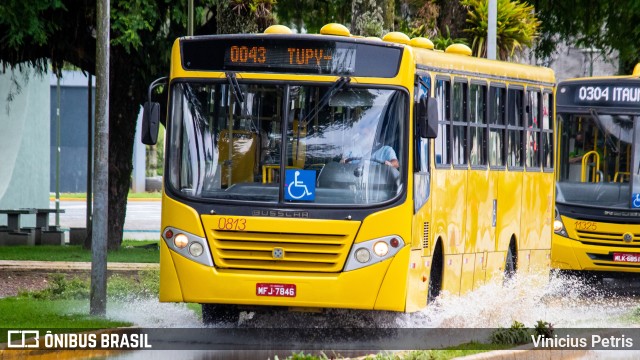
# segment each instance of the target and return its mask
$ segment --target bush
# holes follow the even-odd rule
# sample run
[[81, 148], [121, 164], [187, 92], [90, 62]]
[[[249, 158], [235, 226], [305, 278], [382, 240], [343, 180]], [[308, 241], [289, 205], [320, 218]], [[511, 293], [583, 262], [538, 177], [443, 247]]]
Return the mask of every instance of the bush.
[[554, 331], [553, 327], [550, 323], [538, 320], [535, 327], [531, 329], [526, 328], [522, 322], [514, 321], [510, 328], [500, 328], [494, 331], [491, 335], [491, 343], [503, 345], [522, 345], [530, 342], [532, 336], [552, 337]]

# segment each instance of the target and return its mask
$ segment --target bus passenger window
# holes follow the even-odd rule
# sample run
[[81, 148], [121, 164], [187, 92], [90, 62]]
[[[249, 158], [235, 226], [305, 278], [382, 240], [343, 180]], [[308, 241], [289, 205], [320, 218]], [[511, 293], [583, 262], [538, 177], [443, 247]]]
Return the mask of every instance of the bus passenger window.
[[436, 98], [438, 106], [439, 121], [438, 122], [438, 136], [435, 140], [435, 160], [436, 164], [450, 164], [450, 160], [449, 156], [451, 147], [449, 134], [450, 122], [450, 99], [451, 89], [449, 81], [438, 79], [436, 85]]
[[503, 150], [504, 138], [505, 115], [506, 95], [506, 91], [504, 88], [491, 86], [490, 90], [489, 105], [489, 145], [489, 166], [505, 166], [504, 152]]
[[539, 121], [540, 119], [539, 109], [540, 103], [540, 93], [537, 91], [528, 91], [528, 110], [526, 134], [525, 147], [526, 157], [526, 165], [528, 169], [539, 169], [540, 163], [539, 159], [540, 127]]
[[483, 85], [471, 84], [470, 89], [470, 97], [469, 101], [470, 105], [469, 131], [470, 141], [470, 146], [469, 161], [471, 165], [486, 165], [485, 149], [486, 147], [485, 131], [486, 125], [486, 86]]
[[553, 125], [551, 122], [552, 116], [551, 99], [553, 95], [547, 92], [543, 93], [542, 106], [542, 166], [546, 169], [551, 169], [554, 167], [553, 156]]
[[508, 93], [509, 97], [509, 104], [507, 132], [507, 165], [510, 167], [523, 167], [522, 146], [522, 139], [523, 125], [522, 121], [523, 113], [523, 90], [515, 89], [509, 89]]
[[467, 84], [462, 82], [455, 82], [453, 89], [453, 101], [452, 105], [453, 115], [453, 151], [452, 156], [454, 165], [463, 165], [467, 163], [467, 137], [466, 133], [467, 123]]

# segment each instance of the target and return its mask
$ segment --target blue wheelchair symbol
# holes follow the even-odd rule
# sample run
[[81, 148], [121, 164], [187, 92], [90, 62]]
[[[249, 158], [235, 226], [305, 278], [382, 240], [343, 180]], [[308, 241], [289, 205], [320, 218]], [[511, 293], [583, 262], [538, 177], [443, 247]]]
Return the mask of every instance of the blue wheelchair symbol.
[[632, 195], [632, 208], [640, 208], [640, 193], [635, 193], [633, 194]]
[[311, 201], [315, 200], [315, 193], [316, 171], [312, 170], [299, 170], [286, 170], [285, 175], [285, 200], [290, 200]]

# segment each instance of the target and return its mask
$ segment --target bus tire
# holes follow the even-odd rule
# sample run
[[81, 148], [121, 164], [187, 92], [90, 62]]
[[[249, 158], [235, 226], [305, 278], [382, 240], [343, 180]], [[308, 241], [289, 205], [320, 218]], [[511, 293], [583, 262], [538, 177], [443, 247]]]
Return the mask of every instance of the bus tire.
[[505, 260], [504, 275], [504, 282], [507, 282], [514, 278], [517, 272], [517, 252], [514, 238], [512, 239], [509, 246], [507, 251], [507, 255]]
[[239, 312], [238, 308], [234, 305], [222, 304], [202, 304], [202, 319], [204, 325], [210, 325], [218, 323], [228, 323], [237, 324], [239, 320]]
[[432, 304], [439, 295], [442, 289], [443, 267], [443, 257], [442, 246], [440, 241], [438, 241], [435, 250], [433, 254], [431, 267], [428, 287], [427, 304]]

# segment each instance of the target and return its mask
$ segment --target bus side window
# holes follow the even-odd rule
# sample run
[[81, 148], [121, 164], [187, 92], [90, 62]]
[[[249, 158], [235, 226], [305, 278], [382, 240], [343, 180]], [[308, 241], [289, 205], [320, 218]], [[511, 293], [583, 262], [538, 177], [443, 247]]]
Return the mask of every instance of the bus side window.
[[545, 170], [550, 170], [554, 168], [553, 155], [553, 126], [552, 122], [553, 116], [553, 108], [551, 107], [553, 95], [546, 91], [543, 93], [542, 104], [542, 165]]
[[486, 128], [487, 124], [486, 113], [486, 85], [482, 84], [470, 84], [470, 97], [469, 101], [470, 105], [469, 130], [470, 141], [469, 158], [470, 165], [475, 166], [486, 166], [487, 162], [486, 155]]
[[466, 78], [464, 81], [455, 81], [453, 86], [452, 107], [452, 130], [453, 140], [452, 153], [453, 165], [467, 165], [467, 128], [468, 114], [467, 110], [468, 104], [468, 86]]
[[539, 149], [540, 139], [540, 108], [541, 104], [539, 91], [527, 91], [528, 99], [528, 111], [525, 142], [525, 155], [526, 165], [528, 170], [540, 170], [540, 153]]
[[437, 79], [436, 82], [435, 95], [438, 106], [439, 119], [438, 132], [438, 136], [435, 140], [435, 160], [436, 164], [450, 164], [450, 156], [451, 146], [449, 133], [450, 125], [450, 121], [451, 85], [449, 79]]
[[507, 132], [507, 165], [511, 168], [519, 168], [523, 167], [523, 140], [523, 103], [524, 97], [523, 90], [510, 88], [508, 92]]
[[488, 121], [489, 125], [489, 139], [488, 143], [489, 153], [489, 165], [492, 167], [502, 167], [505, 165], [504, 152], [504, 136], [506, 100], [506, 89], [499, 84], [496, 86], [492, 85], [490, 88], [489, 105], [489, 117]]

